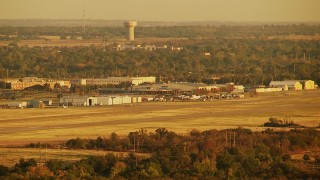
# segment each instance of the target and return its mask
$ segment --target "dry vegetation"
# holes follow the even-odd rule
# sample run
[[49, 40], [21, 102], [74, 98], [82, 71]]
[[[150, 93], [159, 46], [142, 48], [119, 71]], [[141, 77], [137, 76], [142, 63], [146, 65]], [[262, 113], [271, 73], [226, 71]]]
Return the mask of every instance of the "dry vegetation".
[[43, 142], [54, 142], [65, 141], [69, 139], [78, 137], [85, 138], [96, 138], [97, 136], [108, 137], [113, 132], [125, 136], [130, 132], [143, 128], [149, 131], [153, 131], [158, 128], [163, 127], [181, 134], [187, 133], [193, 129], [205, 130], [210, 129], [216, 129], [235, 128], [239, 126], [251, 129], [255, 131], [263, 130], [262, 124], [268, 121], [269, 117], [288, 118], [298, 124], [309, 127], [314, 127], [319, 126], [320, 112], [320, 90], [313, 91], [304, 91], [261, 94], [255, 97], [251, 97], [247, 96], [246, 99], [236, 100], [218, 100], [211, 102], [157, 102], [143, 103], [132, 106], [121, 106], [77, 107], [45, 109], [5, 109], [1, 110], [0, 119], [0, 145], [4, 146], [17, 145], [24, 145], [28, 143]]

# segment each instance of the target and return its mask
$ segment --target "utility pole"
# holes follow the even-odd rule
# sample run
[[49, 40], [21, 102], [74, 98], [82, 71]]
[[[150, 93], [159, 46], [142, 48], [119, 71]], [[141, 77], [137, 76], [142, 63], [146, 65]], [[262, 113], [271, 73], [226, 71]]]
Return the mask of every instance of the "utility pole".
[[228, 147], [228, 138], [227, 129], [226, 132], [226, 147]]
[[136, 166], [137, 168], [138, 162], [138, 158], [136, 154], [135, 158], [136, 156], [136, 162], [135, 160]]
[[9, 76], [9, 72], [11, 72], [15, 70], [5, 69], [6, 73], [6, 77], [8, 80]]
[[103, 49], [104, 47], [103, 52], [106, 52], [106, 48], [105, 37], [103, 37]]
[[134, 136], [134, 155], [136, 151], [135, 147], [136, 145], [135, 135]]
[[83, 33], [85, 33], [86, 29], [86, 25], [85, 12], [85, 8], [83, 8]]
[[311, 65], [310, 52], [309, 54], [309, 67], [308, 65], [309, 69], [308, 67], [309, 72], [309, 76], [311, 73]]
[[47, 161], [47, 145], [46, 143], [45, 156], [45, 164]]
[[137, 168], [138, 162], [138, 158], [136, 152], [136, 135], [134, 135], [134, 148], [135, 162]]
[[296, 66], [297, 55], [295, 55], [294, 64], [294, 75], [296, 75], [296, 67], [295, 64]]
[[237, 147], [236, 146], [235, 133], [236, 132], [233, 132], [234, 137], [233, 146], [233, 147]]
[[138, 137], [136, 150], [137, 152], [140, 144], [140, 138], [139, 139]]

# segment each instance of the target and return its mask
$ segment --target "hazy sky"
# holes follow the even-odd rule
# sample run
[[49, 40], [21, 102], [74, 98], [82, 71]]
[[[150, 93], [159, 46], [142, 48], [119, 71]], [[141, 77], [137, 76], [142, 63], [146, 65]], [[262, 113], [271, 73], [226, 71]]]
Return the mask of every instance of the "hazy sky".
[[205, 21], [209, 20], [218, 21], [297, 21], [315, 21], [320, 22], [320, 0], [0, 0], [0, 19], [83, 19], [83, 9], [85, 9], [85, 19], [125, 20], [134, 19], [132, 20], [163, 21]]

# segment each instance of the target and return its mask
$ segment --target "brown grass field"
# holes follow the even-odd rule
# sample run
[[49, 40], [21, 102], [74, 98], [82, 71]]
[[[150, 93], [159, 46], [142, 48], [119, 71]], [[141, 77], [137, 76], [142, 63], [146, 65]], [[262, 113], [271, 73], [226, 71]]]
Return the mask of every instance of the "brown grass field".
[[78, 137], [84, 138], [109, 137], [112, 132], [116, 132], [118, 135], [125, 136], [130, 132], [143, 128], [151, 132], [158, 128], [167, 128], [168, 130], [183, 134], [190, 132], [193, 129], [203, 130], [214, 129], [236, 128], [239, 126], [257, 131], [263, 130], [262, 124], [268, 121], [269, 117], [288, 118], [298, 124], [310, 127], [315, 127], [320, 125], [320, 90], [313, 90], [311, 91], [295, 91], [260, 94], [254, 98], [248, 95], [245, 99], [233, 100], [217, 100], [210, 102], [146, 102], [129, 106], [107, 106], [85, 107], [54, 108], [40, 109], [0, 109], [0, 146], [4, 147], [8, 146], [23, 145], [30, 143], [43, 142], [59, 142]]
[[[85, 138], [96, 138], [97, 136], [108, 137], [113, 132], [125, 136], [132, 131], [136, 131], [142, 128], [146, 129], [150, 132], [158, 128], [163, 127], [181, 134], [187, 133], [194, 129], [202, 130], [217, 129], [236, 128], [240, 126], [251, 129], [255, 131], [260, 131], [266, 128], [260, 126], [270, 118], [268, 117], [289, 118], [296, 123], [309, 127], [315, 127], [320, 125], [320, 90], [314, 90], [312, 91], [295, 91], [260, 94], [254, 97], [246, 96], [246, 99], [232, 100], [217, 100], [210, 102], [149, 102], [128, 106], [72, 107], [67, 108], [33, 109], [0, 109], [0, 147], [0, 164], [8, 166], [12, 166], [22, 158], [34, 158], [39, 162], [44, 162], [49, 159], [58, 159], [66, 161], [76, 161], [92, 155], [97, 155], [102, 156], [109, 153], [113, 153], [119, 156], [126, 156], [129, 152], [115, 152], [87, 150], [76, 150], [56, 149], [4, 148], [11, 146], [18, 146], [25, 145], [29, 143], [43, 142], [56, 143], [65, 141], [69, 139], [78, 137]], [[294, 160], [302, 161], [302, 153], [293, 155]], [[150, 156], [149, 154], [138, 154], [142, 158]], [[278, 130], [288, 130], [283, 127]]]

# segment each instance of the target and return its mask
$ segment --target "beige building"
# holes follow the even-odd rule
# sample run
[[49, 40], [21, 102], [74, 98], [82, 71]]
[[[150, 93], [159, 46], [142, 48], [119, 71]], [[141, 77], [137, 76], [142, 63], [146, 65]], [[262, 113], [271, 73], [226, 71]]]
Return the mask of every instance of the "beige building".
[[110, 78], [96, 79], [86, 79], [86, 85], [90, 86], [95, 85], [107, 85], [109, 84], [116, 85], [126, 82], [130, 82], [130, 78], [128, 77], [108, 77]]
[[315, 82], [311, 80], [302, 80], [300, 81], [303, 86], [303, 89], [308, 90], [315, 89]]
[[290, 80], [286, 81], [271, 81], [269, 85], [269, 87], [276, 88], [282, 88], [284, 90], [302, 90], [302, 84], [297, 80]]
[[39, 36], [39, 38], [47, 40], [59, 40], [62, 38], [59, 36]]
[[24, 77], [26, 78], [14, 79], [7, 79], [1, 80], [4, 82], [9, 84], [12, 90], [23, 90], [23, 89], [37, 85], [41, 85], [42, 86], [46, 84], [50, 84], [50, 88], [54, 88], [55, 84], [59, 84], [62, 87], [66, 87], [70, 88], [71, 86], [71, 85], [70, 81], [58, 80], [49, 80], [45, 78], [29, 77]]
[[44, 86], [42, 85], [46, 84], [46, 80], [42, 78], [32, 77], [24, 77], [26, 78], [16, 79], [5, 79], [3, 80], [4, 82], [9, 84], [11, 89], [14, 90], [22, 90], [29, 87], [37, 85], [39, 85]]
[[148, 76], [150, 77], [134, 77], [130, 78], [132, 84], [137, 85], [139, 85], [145, 83], [155, 83], [156, 81], [156, 77], [152, 76]]
[[122, 83], [129, 82], [133, 84], [134, 85], [139, 85], [143, 83], [155, 83], [156, 81], [156, 77], [150, 76], [148, 77], [112, 77], [97, 79], [79, 79], [71, 80], [72, 85], [73, 84], [80, 85], [86, 85], [90, 86], [97, 85], [118, 85]]

